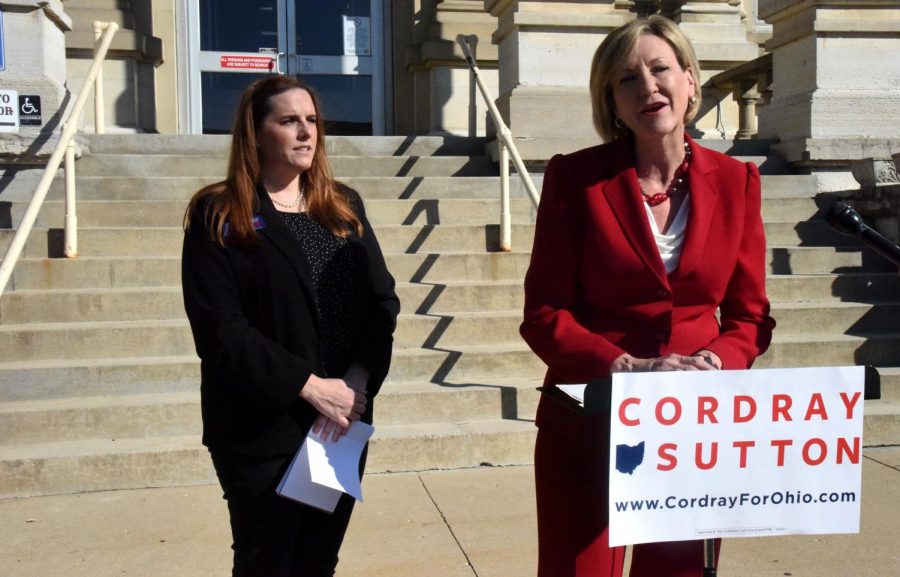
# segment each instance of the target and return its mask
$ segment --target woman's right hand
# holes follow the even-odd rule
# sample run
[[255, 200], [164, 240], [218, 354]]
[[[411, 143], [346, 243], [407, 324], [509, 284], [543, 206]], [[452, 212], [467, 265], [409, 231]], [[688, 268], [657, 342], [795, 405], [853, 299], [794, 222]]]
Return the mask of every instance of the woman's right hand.
[[331, 378], [324, 379], [312, 374], [300, 392], [300, 397], [312, 405], [321, 415], [337, 424], [341, 428], [345, 429], [349, 428], [352, 422], [360, 419], [366, 408], [367, 400], [365, 394], [350, 387], [344, 380]]
[[669, 354], [662, 357], [646, 359], [634, 357], [626, 353], [617, 358], [611, 366], [611, 372], [639, 372], [711, 370], [718, 370], [717, 366], [709, 362], [706, 357], [699, 355], [690, 356], [675, 354]]

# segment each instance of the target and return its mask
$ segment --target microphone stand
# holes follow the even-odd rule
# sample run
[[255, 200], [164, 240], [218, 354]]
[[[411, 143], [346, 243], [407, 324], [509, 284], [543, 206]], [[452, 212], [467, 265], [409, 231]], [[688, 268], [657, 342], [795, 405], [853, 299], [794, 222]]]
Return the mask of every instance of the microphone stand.
[[864, 223], [859, 213], [846, 203], [839, 201], [832, 204], [825, 216], [825, 220], [835, 229], [844, 234], [857, 238], [880, 254], [896, 266], [900, 267], [900, 247]]

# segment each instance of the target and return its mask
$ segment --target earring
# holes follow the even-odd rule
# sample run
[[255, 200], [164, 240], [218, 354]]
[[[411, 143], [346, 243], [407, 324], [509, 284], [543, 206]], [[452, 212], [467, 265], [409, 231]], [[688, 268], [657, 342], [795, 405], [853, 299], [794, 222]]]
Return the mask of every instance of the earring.
[[623, 129], [625, 126], [624, 122], [618, 117], [616, 117], [614, 121], [614, 125], [619, 129]]
[[690, 105], [691, 105], [695, 104], [697, 100], [695, 96], [693, 95], [691, 95], [689, 99], [689, 101]]

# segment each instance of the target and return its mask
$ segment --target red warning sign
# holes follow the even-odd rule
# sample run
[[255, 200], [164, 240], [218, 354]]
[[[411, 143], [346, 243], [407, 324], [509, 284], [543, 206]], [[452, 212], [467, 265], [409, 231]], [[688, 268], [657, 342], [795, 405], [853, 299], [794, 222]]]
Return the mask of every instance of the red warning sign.
[[273, 70], [275, 65], [275, 61], [274, 57], [268, 56], [221, 55], [219, 60], [220, 68], [225, 69], [264, 70]]

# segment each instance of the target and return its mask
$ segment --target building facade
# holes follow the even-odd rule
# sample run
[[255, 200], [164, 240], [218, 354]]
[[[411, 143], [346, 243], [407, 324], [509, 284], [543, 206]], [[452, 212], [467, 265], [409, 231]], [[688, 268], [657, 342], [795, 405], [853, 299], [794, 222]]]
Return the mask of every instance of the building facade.
[[[195, 0], [0, 0], [3, 58], [0, 64], [0, 87], [41, 98], [40, 124], [21, 125], [15, 135], [0, 133], [0, 152], [6, 159], [45, 155], [72, 96], [78, 91], [90, 65], [94, 42], [93, 21], [116, 22], [120, 27], [103, 67], [106, 131], [193, 134], [228, 132], [239, 93], [253, 79], [276, 73], [297, 74], [322, 94], [329, 133], [383, 135], [442, 134], [491, 135], [494, 129], [456, 39], [459, 34], [475, 36], [476, 59], [485, 82], [527, 161], [538, 165], [552, 155], [598, 142], [592, 127], [587, 86], [591, 56], [606, 32], [641, 14], [660, 12], [678, 22], [694, 43], [702, 69], [703, 105], [693, 128], [695, 136], [727, 139], [760, 136], [778, 143], [787, 160], [802, 169], [823, 174], [838, 173], [825, 188], [848, 186], [851, 160], [869, 157], [888, 158], [900, 149], [900, 61], [893, 57], [900, 49], [900, 4], [895, 0], [579, 0], [566, 1], [498, 0]], [[79, 122], [85, 133], [94, 130], [93, 109], [88, 108]]]

